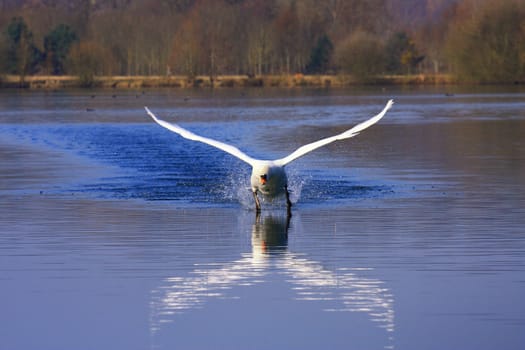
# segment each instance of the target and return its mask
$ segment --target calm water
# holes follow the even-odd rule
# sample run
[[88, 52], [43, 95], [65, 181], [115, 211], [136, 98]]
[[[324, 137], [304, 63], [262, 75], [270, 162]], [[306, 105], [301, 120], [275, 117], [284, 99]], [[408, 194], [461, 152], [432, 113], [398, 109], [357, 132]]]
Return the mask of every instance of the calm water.
[[[256, 90], [203, 90], [36, 92], [0, 92], [0, 350], [22, 349], [524, 349], [525, 336], [525, 92], [500, 90], [456, 91], [448, 97], [442, 89], [412, 90]], [[390, 97], [397, 101], [384, 120], [358, 137], [324, 147], [288, 166], [294, 209], [292, 218], [286, 218], [284, 203], [264, 203], [263, 215], [256, 217], [248, 184], [249, 169], [241, 162], [205, 145], [187, 141], [151, 122], [142, 109], [145, 104], [163, 118], [177, 122], [198, 133], [231, 143], [255, 157], [280, 158], [303, 144], [335, 134], [379, 112]]]

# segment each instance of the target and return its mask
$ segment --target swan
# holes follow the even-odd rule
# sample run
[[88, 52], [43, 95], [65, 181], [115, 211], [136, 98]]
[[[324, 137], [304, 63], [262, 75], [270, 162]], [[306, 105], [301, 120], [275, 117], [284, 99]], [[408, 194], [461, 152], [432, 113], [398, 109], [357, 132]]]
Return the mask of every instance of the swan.
[[394, 104], [393, 100], [389, 100], [381, 112], [373, 117], [339, 134], [316, 141], [302, 146], [297, 149], [286, 157], [273, 160], [265, 160], [252, 158], [234, 146], [215, 140], [205, 137], [197, 135], [190, 131], [183, 128], [176, 124], [170, 123], [158, 118], [148, 107], [144, 107], [148, 115], [157, 123], [161, 126], [187, 139], [204, 143], [219, 149], [232, 155], [249, 164], [252, 168], [250, 180], [251, 188], [255, 204], [256, 212], [261, 212], [261, 206], [258, 193], [269, 198], [273, 198], [284, 195], [286, 199], [288, 214], [290, 214], [292, 205], [288, 189], [287, 176], [285, 170], [286, 165], [312, 151], [335, 141], [346, 139], [356, 136], [362, 131], [378, 122]]

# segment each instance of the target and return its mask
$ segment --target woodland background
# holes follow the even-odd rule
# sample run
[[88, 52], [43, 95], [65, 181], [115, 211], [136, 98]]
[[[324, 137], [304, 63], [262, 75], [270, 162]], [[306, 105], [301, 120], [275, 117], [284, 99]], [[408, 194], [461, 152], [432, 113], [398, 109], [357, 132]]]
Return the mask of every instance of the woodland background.
[[88, 82], [95, 76], [166, 76], [175, 75], [194, 76], [244, 75], [248, 76], [306, 74], [347, 74], [363, 81], [379, 75], [430, 74], [450, 74], [460, 81], [487, 83], [506, 83], [525, 82], [525, 0], [198, 0], [0, 0], [0, 75], [14, 74], [23, 77], [27, 75], [75, 75]]

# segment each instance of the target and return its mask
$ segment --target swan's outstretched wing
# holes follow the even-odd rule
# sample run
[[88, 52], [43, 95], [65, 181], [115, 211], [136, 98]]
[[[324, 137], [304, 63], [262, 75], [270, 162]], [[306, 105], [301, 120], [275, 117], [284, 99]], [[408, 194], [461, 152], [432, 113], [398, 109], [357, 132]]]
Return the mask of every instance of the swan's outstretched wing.
[[340, 134], [317, 141], [303, 146], [299, 148], [295, 151], [286, 157], [276, 160], [275, 159], [275, 163], [281, 166], [283, 166], [304, 155], [318, 148], [333, 142], [339, 140], [350, 138], [359, 134], [363, 130], [371, 126], [379, 121], [386, 113], [390, 109], [393, 104], [393, 100], [389, 100], [385, 107], [380, 113], [373, 117]]
[[183, 137], [190, 140], [197, 141], [210, 145], [228, 153], [236, 157], [253, 166], [253, 165], [257, 160], [248, 156], [237, 148], [233, 146], [211, 139], [197, 135], [175, 124], [173, 124], [157, 118], [146, 106], [145, 108], [146, 112], [151, 116], [153, 120], [163, 127], [178, 134]]

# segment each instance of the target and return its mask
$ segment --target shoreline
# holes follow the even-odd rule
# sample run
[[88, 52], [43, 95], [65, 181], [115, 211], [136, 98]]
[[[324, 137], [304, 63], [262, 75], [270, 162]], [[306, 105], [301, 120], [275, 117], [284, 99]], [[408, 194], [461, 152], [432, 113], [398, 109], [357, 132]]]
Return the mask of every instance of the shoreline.
[[94, 77], [92, 83], [87, 85], [76, 76], [26, 76], [22, 82], [18, 75], [8, 75], [0, 76], [0, 89], [53, 89], [76, 88], [104, 88], [127, 89], [160, 88], [217, 88], [284, 87], [294, 88], [309, 87], [328, 88], [332, 87], [337, 88], [361, 85], [447, 85], [458, 84], [457, 80], [450, 75], [444, 74], [385, 75], [366, 80], [360, 80], [348, 75], [311, 75], [296, 74], [292, 75], [268, 75], [258, 76], [236, 75], [222, 75], [214, 77], [206, 76], [197, 76], [193, 78], [178, 75], [168, 76], [100, 76]]

